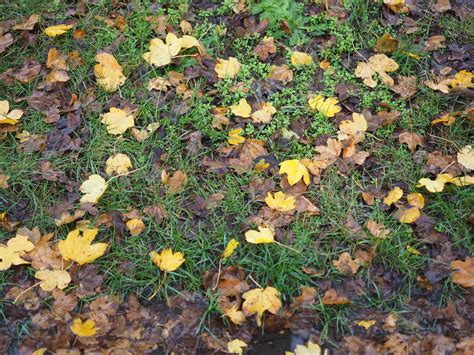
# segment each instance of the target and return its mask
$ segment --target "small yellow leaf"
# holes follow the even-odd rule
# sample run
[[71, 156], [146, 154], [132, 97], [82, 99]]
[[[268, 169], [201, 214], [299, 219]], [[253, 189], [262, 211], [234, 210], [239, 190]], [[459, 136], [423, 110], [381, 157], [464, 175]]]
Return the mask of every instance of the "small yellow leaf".
[[385, 198], [383, 199], [383, 203], [389, 206], [396, 203], [403, 195], [403, 191], [400, 187], [396, 187], [389, 191], [389, 192]]
[[271, 165], [264, 160], [266, 159], [260, 159], [258, 163], [255, 166], [255, 170], [258, 172], [262, 172], [269, 168], [270, 166]]
[[424, 198], [422, 194], [420, 193], [414, 192], [416, 193], [411, 193], [407, 195], [407, 201], [411, 206], [416, 207], [419, 209], [423, 209], [425, 204]]
[[135, 218], [126, 222], [126, 227], [129, 231], [132, 236], [136, 236], [143, 232], [144, 231], [146, 227], [144, 223], [141, 219], [137, 218]]
[[271, 208], [281, 212], [291, 211], [291, 210], [295, 209], [296, 205], [296, 201], [295, 197], [291, 196], [287, 197], [285, 193], [281, 191], [274, 193], [274, 197], [269, 191], [266, 198], [265, 199], [266, 204]]
[[277, 112], [275, 107], [273, 106], [271, 102], [265, 102], [260, 110], [255, 111], [251, 116], [254, 123], [267, 123], [271, 121], [272, 120], [272, 116]]
[[363, 327], [367, 330], [371, 327], [376, 324], [376, 321], [374, 320], [362, 320], [355, 323], [355, 324], [359, 326]]
[[5, 124], [14, 125], [18, 123], [24, 112], [22, 110], [16, 109], [9, 111], [9, 102], [5, 100], [1, 100], [3, 101], [0, 101], [0, 124]]
[[258, 226], [258, 231], [254, 230], [250, 230], [245, 233], [245, 237], [248, 242], [251, 243], [255, 244], [266, 243], [273, 243], [274, 241], [274, 235], [272, 231], [269, 227], [265, 226]]
[[306, 345], [298, 344], [295, 349], [294, 355], [327, 355], [328, 353], [326, 349], [323, 353], [321, 347], [317, 344], [310, 341], [308, 341]]
[[325, 99], [320, 94], [315, 97], [309, 99], [308, 103], [310, 107], [314, 110], [316, 110], [321, 113], [327, 117], [334, 117], [336, 113], [340, 112], [343, 109], [337, 105], [339, 102], [338, 98], [332, 97]]
[[231, 239], [228, 243], [222, 255], [222, 258], [225, 259], [231, 256], [236, 248], [238, 247], [239, 243], [239, 242], [234, 239]]
[[460, 187], [462, 186], [466, 186], [474, 184], [474, 176], [463, 176], [459, 177], [453, 178], [451, 182], [457, 186]]
[[250, 106], [245, 98], [239, 99], [239, 103], [231, 106], [231, 112], [235, 115], [241, 117], [246, 118], [250, 117], [251, 111], [251, 106]]
[[22, 259], [21, 256], [26, 252], [30, 252], [35, 248], [34, 244], [30, 242], [26, 236], [22, 236], [17, 234], [17, 236], [7, 241], [7, 246], [0, 244], [0, 270], [7, 270], [13, 265], [27, 264], [29, 262]]
[[462, 165], [465, 168], [469, 170], [474, 170], [474, 149], [472, 145], [468, 145], [464, 147], [463, 147], [459, 153], [458, 151], [457, 157], [458, 163]]
[[42, 271], [37, 271], [35, 274], [35, 278], [42, 280], [40, 286], [42, 290], [47, 291], [51, 291], [56, 288], [63, 289], [68, 286], [71, 281], [71, 278], [68, 272], [64, 270], [46, 270]]
[[228, 317], [233, 323], [239, 325], [245, 322], [245, 316], [243, 312], [238, 310], [238, 309], [237, 305], [233, 305], [231, 308], [227, 308], [223, 309], [223, 311], [224, 315]]
[[80, 192], [84, 194], [81, 198], [80, 203], [97, 203], [100, 198], [107, 189], [108, 185], [104, 179], [99, 175], [94, 174], [89, 176], [87, 180], [82, 183], [80, 187]]
[[245, 142], [245, 138], [239, 135], [243, 132], [243, 129], [241, 128], [236, 128], [238, 129], [231, 130], [228, 135], [228, 143], [232, 145], [236, 145]]
[[119, 153], [112, 156], [110, 156], [106, 162], [106, 166], [105, 171], [107, 175], [111, 176], [114, 172], [120, 175], [125, 174], [129, 171], [130, 168], [132, 168], [132, 164], [129, 157], [128, 156], [124, 154]]
[[172, 248], [164, 248], [159, 255], [155, 250], [150, 253], [150, 258], [151, 256], [153, 262], [163, 271], [171, 272], [176, 270], [185, 262], [184, 255], [180, 252], [173, 253]]
[[223, 79], [228, 78], [233, 78], [240, 72], [241, 66], [241, 65], [237, 59], [233, 57], [229, 57], [228, 60], [218, 58], [215, 67], [215, 72], [217, 73], [218, 77]]
[[247, 347], [247, 344], [243, 341], [239, 339], [235, 339], [233, 340], [228, 342], [227, 345], [227, 351], [228, 353], [242, 355], [243, 353], [243, 347]]
[[33, 352], [32, 355], [44, 355], [47, 350], [47, 348], [43, 347], [44, 348], [40, 348]]
[[441, 173], [443, 174], [439, 174], [435, 180], [432, 180], [428, 178], [421, 178], [418, 182], [417, 188], [418, 187], [423, 187], [423, 186], [430, 192], [435, 193], [442, 192], [446, 183], [453, 183], [454, 181], [453, 176], [447, 173]]
[[409, 245], [407, 245], [407, 251], [412, 254], [415, 255], [421, 255], [421, 253], [415, 248]]
[[101, 122], [107, 125], [107, 133], [114, 135], [118, 135], [122, 134], [129, 128], [134, 127], [135, 123], [133, 114], [129, 114], [124, 110], [112, 107], [109, 112], [101, 115]]
[[409, 224], [414, 222], [419, 218], [421, 214], [419, 209], [416, 207], [412, 207], [410, 208], [398, 210], [395, 214], [395, 217], [402, 223]]
[[149, 49], [150, 51], [143, 54], [143, 57], [145, 61], [157, 67], [160, 67], [171, 63], [172, 58], [178, 54], [182, 47], [182, 40], [172, 33], [168, 33], [166, 37], [166, 43], [159, 38], [155, 38], [150, 41]]
[[73, 26], [69, 25], [61, 24], [59, 25], [49, 26], [43, 31], [48, 37], [53, 38], [57, 36], [61, 35], [69, 31]]
[[105, 53], [100, 53], [95, 56], [95, 60], [99, 63], [94, 66], [94, 73], [96, 77], [98, 85], [105, 91], [110, 92], [115, 92], [120, 86], [124, 84], [126, 78], [123, 74], [123, 70], [122, 68], [113, 55], [103, 52]]
[[267, 311], [273, 314], [277, 313], [281, 307], [282, 304], [280, 298], [280, 294], [278, 290], [272, 287], [268, 287], [264, 289], [260, 288], [254, 289], [246, 292], [241, 296], [245, 300], [242, 306], [243, 313], [248, 316], [257, 313], [257, 322], [258, 326], [261, 326], [261, 320], [264, 312]]
[[91, 319], [89, 319], [84, 322], [80, 319], [78, 318], [74, 320], [74, 321], [70, 328], [72, 332], [78, 336], [83, 337], [87, 337], [92, 336], [96, 334], [95, 322]]
[[58, 247], [59, 251], [65, 260], [71, 260], [76, 262], [80, 265], [92, 262], [104, 254], [107, 247], [107, 243], [99, 243], [91, 244], [98, 232], [98, 229], [89, 229], [86, 228], [82, 229], [76, 229], [68, 233], [67, 238], [58, 242]]
[[456, 118], [452, 115], [448, 113], [445, 114], [438, 118], [433, 120], [431, 123], [431, 125], [442, 124], [446, 126], [451, 126], [456, 120]]
[[451, 86], [454, 88], [460, 88], [467, 89], [474, 88], [474, 83], [472, 82], [474, 78], [474, 74], [465, 70], [462, 70], [455, 74], [454, 78], [451, 82]]
[[279, 174], [287, 174], [288, 183], [292, 186], [299, 182], [302, 178], [306, 185], [309, 185], [310, 181], [310, 176], [307, 168], [300, 160], [295, 159], [291, 160], [287, 160], [280, 163], [280, 167]]
[[296, 51], [291, 53], [291, 61], [294, 66], [300, 66], [313, 64], [313, 60], [312, 56], [307, 53]]

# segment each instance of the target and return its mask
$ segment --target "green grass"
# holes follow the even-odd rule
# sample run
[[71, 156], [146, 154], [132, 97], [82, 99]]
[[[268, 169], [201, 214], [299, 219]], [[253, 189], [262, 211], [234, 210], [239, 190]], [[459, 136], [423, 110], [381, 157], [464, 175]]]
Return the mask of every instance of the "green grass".
[[[133, 237], [126, 232], [120, 239], [111, 229], [101, 226], [98, 240], [110, 243], [110, 251], [97, 261], [105, 281], [104, 293], [136, 294], [143, 300], [151, 294], [163, 275], [148, 257], [150, 251], [170, 247], [185, 254], [186, 262], [179, 270], [170, 274], [157, 299], [187, 291], [204, 292], [201, 277], [202, 272], [218, 269], [221, 253], [230, 238], [236, 238], [241, 244], [225, 265], [238, 265], [260, 285], [277, 287], [286, 302], [299, 293], [300, 286], [318, 287], [324, 279], [337, 286], [360, 276], [367, 288], [352, 308], [316, 305], [323, 339], [336, 331], [340, 334], [352, 332], [347, 316], [361, 307], [405, 314], [405, 300], [416, 286], [416, 280], [426, 267], [430, 254], [410, 227], [399, 223], [390, 212], [378, 206], [368, 207], [360, 198], [361, 191], [370, 184], [385, 188], [404, 182], [410, 192], [421, 191], [427, 200], [424, 212], [436, 220], [436, 229], [448, 235], [456, 248], [465, 248], [473, 253], [472, 226], [467, 223], [474, 202], [473, 187], [450, 187], [438, 195], [416, 189], [423, 165], [416, 162], [407, 148], [392, 137], [393, 131], [402, 129], [424, 134], [430, 141], [430, 149], [452, 154], [470, 142], [473, 124], [462, 118], [450, 127], [429, 127], [433, 116], [465, 107], [466, 99], [456, 96], [442, 96], [421, 85], [430, 71], [430, 54], [423, 54], [419, 61], [406, 56], [403, 51], [418, 53], [421, 49], [410, 37], [401, 36], [401, 49], [392, 56], [401, 65], [396, 74], [417, 76], [420, 83], [418, 93], [409, 101], [394, 98], [393, 93], [382, 84], [373, 90], [366, 87], [354, 75], [355, 64], [348, 68], [342, 56], [353, 56], [356, 51], [370, 49], [384, 32], [395, 32], [379, 23], [380, 8], [357, 1], [348, 1], [349, 18], [343, 26], [327, 15], [312, 16], [301, 25], [300, 37], [289, 40], [272, 24], [270, 30], [287, 49], [279, 52], [288, 59], [292, 48], [306, 50], [311, 36], [334, 35], [337, 41], [328, 49], [312, 51], [316, 60], [329, 59], [334, 72], [322, 75], [323, 95], [336, 95], [335, 85], [342, 82], [359, 85], [358, 110], [369, 109], [376, 113], [384, 105], [400, 111], [402, 117], [396, 124], [368, 135], [361, 146], [372, 155], [370, 166], [344, 172], [334, 165], [323, 173], [319, 184], [311, 186], [306, 196], [321, 209], [321, 216], [299, 215], [284, 231], [293, 233], [295, 251], [276, 245], [254, 245], [244, 242], [244, 232], [253, 226], [248, 221], [265, 203], [252, 200], [245, 190], [255, 173], [238, 175], [230, 172], [220, 177], [205, 172], [201, 162], [204, 156], [217, 156], [216, 149], [225, 142], [227, 133], [212, 129], [212, 107], [230, 106], [242, 98], [260, 95], [254, 88], [255, 81], [264, 81], [271, 64], [261, 62], [251, 52], [260, 39], [257, 34], [234, 39], [229, 32], [222, 37], [223, 23], [211, 23], [209, 13], [195, 13], [193, 34], [202, 42], [211, 57], [227, 57], [230, 47], [242, 64], [242, 70], [236, 79], [227, 79], [210, 86], [204, 79], [191, 79], [188, 84], [194, 91], [187, 113], [173, 116], [172, 111], [182, 98], [175, 97], [163, 103], [149, 94], [146, 87], [149, 80], [173, 70], [182, 72], [196, 63], [189, 61], [156, 69], [145, 63], [142, 57], [155, 33], [145, 18], [152, 13], [147, 2], [140, 3], [128, 17], [124, 34], [106, 25], [95, 16], [109, 16], [110, 1], [90, 5], [75, 27], [86, 29], [87, 37], [81, 41], [73, 40], [71, 34], [51, 39], [38, 32], [38, 44], [25, 48], [17, 42], [3, 54], [0, 71], [20, 67], [27, 56], [45, 64], [48, 48], [55, 47], [65, 52], [79, 50], [85, 65], [70, 70], [69, 90], [80, 95], [93, 86], [102, 111], [84, 111], [82, 115], [87, 134], [74, 133], [85, 140], [78, 152], [49, 156], [19, 153], [14, 133], [0, 140], [0, 173], [10, 175], [10, 188], [0, 193], [0, 210], [15, 216], [20, 205], [27, 203], [28, 218], [22, 224], [30, 228], [38, 226], [43, 233], [55, 232], [55, 240], [65, 239], [73, 224], [57, 228], [47, 210], [70, 194], [77, 193], [79, 185], [91, 173], [104, 175], [105, 162], [112, 153], [126, 153], [131, 159], [135, 172], [113, 180], [98, 204], [98, 216], [86, 216], [92, 224], [102, 212], [137, 210], [159, 202], [168, 212], [170, 217], [159, 225], [145, 215], [143, 219], [147, 227], [141, 235]], [[265, 140], [268, 150], [279, 160], [314, 156], [314, 144], [273, 140], [273, 136], [302, 118], [311, 121], [307, 133], [312, 142], [321, 134], [335, 135], [337, 128], [333, 120], [314, 113], [307, 106], [307, 100], [320, 70], [317, 62], [312, 66], [294, 69], [294, 80], [286, 87], [267, 96], [279, 111], [268, 126], [245, 125], [245, 136]], [[161, 127], [146, 141], [138, 142], [128, 133], [119, 138], [109, 135], [98, 117], [113, 95], [97, 89], [92, 72], [96, 52], [115, 44], [114, 55], [124, 68], [128, 79], [115, 95], [141, 107], [135, 123], [140, 128], [159, 121]], [[40, 28], [68, 20], [63, 3], [59, 1], [50, 6], [41, 1], [22, 1], [1, 5], [3, 18], [18, 18], [50, 10], [57, 17], [43, 21]], [[357, 247], [378, 246], [374, 264], [352, 277], [341, 275], [331, 263], [343, 252], [354, 253]], [[343, 225], [349, 212], [362, 227], [370, 218], [384, 224], [391, 230], [390, 238], [380, 241], [368, 235], [356, 236]], [[14, 108], [28, 108], [25, 100], [39, 83], [40, 79], [28, 84], [0, 85], [1, 99], [8, 99]], [[214, 193], [223, 193], [224, 200], [204, 218], [194, 216], [185, 208], [195, 194], [207, 199]], [[185, 171], [189, 178], [184, 193], [169, 195], [160, 178], [162, 168]], [[449, 40], [472, 38], [472, 26], [443, 14], [438, 23]], [[374, 272], [388, 269], [402, 278], [400, 289], [389, 297], [382, 296]], [[28, 109], [19, 128], [34, 134], [46, 134], [54, 129], [53, 125], [44, 123], [42, 114]], [[54, 169], [64, 171], [71, 184], [36, 180], [40, 160], [51, 160]], [[203, 147], [197, 156], [187, 156], [185, 135], [197, 130], [203, 133]], [[179, 24], [186, 11], [177, 0], [159, 11], [168, 15], [171, 23]], [[422, 18], [418, 37], [422, 43], [430, 34], [432, 19]], [[461, 292], [447, 279], [441, 306], [452, 295], [461, 296]], [[2, 295], [11, 286], [11, 271], [0, 273], [0, 291]], [[209, 305], [207, 317], [218, 313], [216, 294], [207, 290]], [[311, 276], [301, 270], [307, 266], [323, 271], [321, 276]], [[27, 320], [16, 329], [18, 338], [28, 332]], [[157, 166], [156, 157], [159, 150], [168, 153], [161, 166]], [[0, 227], [0, 240], [7, 240], [14, 234]], [[222, 14], [231, 14], [229, 3], [220, 9]], [[408, 252], [408, 245], [420, 250], [420, 256]], [[230, 91], [240, 81], [246, 90]], [[6, 318], [2, 304], [0, 299], [0, 318]], [[126, 264], [128, 272], [121, 271]]]

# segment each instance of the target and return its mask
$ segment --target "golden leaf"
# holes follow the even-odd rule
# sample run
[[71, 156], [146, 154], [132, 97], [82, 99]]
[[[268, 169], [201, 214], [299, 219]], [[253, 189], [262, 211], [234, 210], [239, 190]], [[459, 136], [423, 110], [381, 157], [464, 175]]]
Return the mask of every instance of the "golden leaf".
[[291, 211], [291, 210], [295, 209], [296, 205], [296, 201], [295, 197], [291, 196], [287, 197], [285, 193], [281, 191], [274, 193], [274, 197], [269, 191], [266, 198], [265, 199], [266, 204], [271, 208], [281, 212]]
[[107, 125], [107, 133], [114, 135], [118, 135], [122, 134], [129, 128], [134, 127], [135, 124], [134, 119], [134, 115], [128, 113], [124, 110], [112, 107], [109, 112], [101, 115], [101, 122]]
[[248, 242], [251, 243], [255, 244], [266, 243], [273, 243], [274, 241], [274, 235], [272, 231], [269, 227], [265, 226], [258, 226], [258, 231], [254, 230], [250, 230], [245, 233], [245, 237]]
[[245, 322], [245, 316], [243, 312], [238, 310], [238, 309], [237, 305], [234, 305], [230, 308], [224, 308], [223, 311], [224, 315], [228, 317], [233, 323], [239, 325]]
[[35, 274], [35, 278], [42, 280], [40, 286], [42, 290], [47, 291], [51, 291], [56, 288], [63, 289], [68, 286], [71, 281], [71, 278], [68, 272], [64, 270], [45, 270], [41, 271], [37, 271]]
[[163, 271], [170, 272], [176, 270], [185, 262], [184, 255], [180, 252], [173, 253], [172, 248], [164, 248], [159, 255], [156, 251], [153, 251], [149, 254], [153, 262]]
[[126, 222], [126, 227], [129, 231], [132, 236], [136, 236], [143, 232], [144, 231], [146, 227], [144, 223], [141, 219], [137, 218], [135, 218]]
[[442, 173], [437, 176], [435, 180], [432, 180], [428, 178], [421, 178], [418, 182], [417, 188], [418, 187], [423, 187], [423, 186], [430, 192], [435, 193], [442, 192], [446, 183], [451, 183], [455, 182], [451, 174], [446, 173]]
[[67, 238], [58, 242], [58, 247], [59, 251], [65, 260], [71, 260], [76, 262], [80, 265], [92, 262], [104, 254], [108, 244], [106, 243], [99, 243], [91, 244], [98, 232], [98, 229], [89, 229], [86, 228], [82, 229], [76, 229], [68, 233]]
[[356, 274], [360, 266], [359, 259], [357, 259], [357, 258], [353, 260], [351, 256], [348, 252], [344, 252], [339, 256], [338, 260], [332, 260], [332, 262], [334, 266], [340, 273], [352, 275]]
[[280, 167], [279, 174], [287, 174], [288, 183], [292, 186], [299, 182], [302, 178], [306, 185], [309, 185], [310, 181], [310, 176], [308, 171], [305, 165], [299, 160], [294, 159], [292, 160], [287, 160], [280, 163]]
[[160, 67], [171, 63], [172, 58], [178, 54], [182, 47], [182, 40], [172, 33], [168, 33], [166, 37], [166, 43], [159, 38], [155, 38], [150, 41], [149, 49], [150, 51], [143, 54], [143, 57], [145, 61], [157, 67]]
[[338, 136], [339, 140], [350, 139], [348, 138], [353, 138], [359, 141], [363, 137], [363, 133], [367, 131], [368, 127], [367, 121], [363, 115], [356, 113], [352, 113], [352, 121], [348, 120], [344, 120], [340, 122]]
[[280, 294], [278, 290], [272, 287], [268, 287], [264, 289], [260, 288], [254, 289], [246, 292], [241, 296], [245, 300], [242, 306], [243, 313], [248, 316], [257, 313], [257, 322], [258, 326], [261, 326], [261, 320], [264, 312], [267, 311], [273, 314], [277, 313], [281, 307], [282, 304], [280, 298]]
[[78, 336], [83, 337], [87, 337], [92, 336], [96, 334], [95, 322], [91, 319], [89, 319], [84, 322], [80, 319], [78, 318], [74, 320], [74, 321], [70, 328], [72, 332]]
[[419, 218], [421, 214], [419, 209], [416, 207], [410, 207], [412, 208], [402, 209], [398, 210], [395, 214], [395, 217], [402, 223], [409, 224], [414, 222]]
[[227, 351], [228, 353], [242, 355], [243, 353], [243, 347], [247, 347], [247, 344], [243, 341], [239, 339], [235, 339], [233, 340], [228, 342], [227, 345]]
[[275, 107], [273, 106], [271, 102], [266, 102], [262, 104], [262, 108], [261, 109], [254, 112], [251, 116], [254, 123], [267, 123], [271, 121], [273, 115], [277, 112]]
[[238, 129], [231, 130], [228, 135], [228, 143], [232, 145], [236, 145], [245, 142], [245, 138], [239, 135], [243, 132], [243, 129], [241, 128], [236, 128]]
[[362, 320], [355, 323], [355, 324], [359, 326], [363, 327], [367, 330], [371, 327], [376, 324], [376, 321], [374, 320]]
[[241, 65], [237, 59], [233, 57], [229, 57], [228, 60], [218, 58], [215, 67], [215, 73], [216, 71], [218, 77], [223, 79], [228, 78], [233, 78], [240, 72], [241, 66]]
[[403, 195], [403, 191], [400, 187], [396, 187], [389, 191], [389, 192], [385, 198], [383, 199], [383, 203], [389, 206], [396, 203]]
[[381, 78], [383, 83], [389, 86], [394, 86], [394, 80], [386, 73], [396, 71], [399, 66], [394, 60], [389, 58], [384, 54], [378, 54], [369, 58], [368, 63], [363, 62], [359, 62], [355, 71], [356, 77], [363, 79], [364, 84], [372, 88], [376, 87], [377, 85], [376, 81], [373, 79], [373, 75], [377, 73]]
[[95, 60], [99, 63], [94, 66], [94, 73], [96, 77], [98, 85], [105, 91], [110, 92], [115, 92], [120, 86], [124, 84], [126, 78], [123, 74], [123, 69], [114, 57], [113, 55], [103, 52], [105, 53], [100, 53], [95, 56]]
[[329, 351], [325, 350], [322, 353], [321, 347], [317, 344], [310, 341], [308, 341], [306, 345], [298, 344], [295, 349], [294, 355], [327, 355]]
[[296, 51], [291, 53], [291, 61], [294, 66], [300, 66], [313, 64], [313, 59], [311, 55], [307, 53]]
[[462, 70], [455, 74], [455, 75], [452, 81], [451, 82], [451, 86], [454, 88], [460, 88], [467, 89], [474, 88], [473, 80], [474, 78], [474, 74], [465, 70]]
[[321, 113], [327, 117], [334, 117], [336, 113], [340, 112], [343, 109], [337, 105], [339, 102], [338, 98], [332, 97], [325, 99], [322, 95], [318, 95], [313, 98], [310, 98], [308, 102], [309, 106], [314, 110], [316, 110]]
[[239, 242], [234, 239], [231, 239], [227, 244], [227, 245], [222, 255], [222, 258], [225, 259], [231, 256], [236, 248], [238, 247], [239, 243]]
[[35, 248], [34, 244], [30, 242], [26, 236], [17, 235], [17, 236], [7, 241], [7, 246], [0, 244], [0, 270], [7, 270], [13, 265], [27, 264], [29, 262], [22, 259], [21, 256], [26, 252], [30, 252]]
[[97, 203], [100, 198], [107, 189], [108, 185], [104, 179], [99, 175], [94, 174], [89, 176], [87, 180], [83, 182], [79, 188], [80, 192], [84, 194], [81, 198], [80, 203]]
[[61, 24], [58, 25], [50, 26], [44, 29], [44, 31], [43, 31], [48, 37], [53, 38], [57, 36], [61, 35], [69, 31], [73, 26], [69, 25]]
[[231, 112], [235, 115], [241, 117], [246, 118], [250, 117], [251, 111], [251, 106], [250, 106], [245, 98], [239, 99], [239, 103], [231, 106]]
[[411, 193], [407, 195], [407, 201], [411, 206], [416, 207], [419, 209], [421, 209], [424, 207], [425, 203], [423, 195], [420, 193], [414, 192], [416, 193]]
[[0, 101], [0, 124], [5, 124], [14, 125], [18, 123], [24, 112], [22, 110], [16, 109], [9, 111], [9, 102], [5, 100], [1, 100], [3, 101]]
[[109, 157], [106, 162], [106, 166], [105, 171], [107, 175], [111, 176], [114, 172], [120, 175], [125, 174], [129, 171], [130, 168], [132, 168], [132, 164], [129, 157], [128, 156], [124, 154], [119, 153]]

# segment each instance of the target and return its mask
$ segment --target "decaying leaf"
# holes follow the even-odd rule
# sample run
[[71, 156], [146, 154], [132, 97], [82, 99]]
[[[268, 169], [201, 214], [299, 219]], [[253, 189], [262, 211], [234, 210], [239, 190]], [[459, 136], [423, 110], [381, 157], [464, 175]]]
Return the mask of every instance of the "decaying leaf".
[[466, 257], [465, 261], [455, 260], [451, 262], [451, 267], [453, 271], [452, 278], [453, 278], [453, 282], [467, 288], [470, 287], [474, 287], [474, 258], [470, 257]]
[[381, 78], [383, 83], [389, 86], [394, 86], [394, 81], [387, 73], [393, 72], [397, 70], [399, 66], [394, 60], [389, 58], [384, 54], [378, 54], [369, 58], [368, 63], [362, 62], [358, 63], [355, 73], [356, 77], [363, 79], [364, 84], [372, 88], [376, 87], [378, 83], [374, 80], [373, 75], [378, 74]]
[[347, 252], [343, 252], [339, 257], [337, 260], [333, 260], [332, 262], [334, 266], [340, 273], [352, 275], [356, 274], [360, 266], [360, 262], [359, 264], [357, 257], [356, 259], [352, 259], [351, 255]]
[[245, 292], [242, 296], [244, 302], [242, 306], [242, 309], [245, 315], [249, 316], [256, 313], [257, 315], [257, 324], [261, 327], [263, 313], [267, 311], [275, 315], [280, 309], [282, 305], [280, 298], [280, 294], [278, 290], [272, 287], [268, 287], [264, 289], [260, 288], [255, 289]]
[[136, 236], [142, 233], [146, 228], [145, 224], [144, 223], [141, 219], [137, 218], [133, 218], [126, 222], [126, 227], [129, 231], [132, 236]]

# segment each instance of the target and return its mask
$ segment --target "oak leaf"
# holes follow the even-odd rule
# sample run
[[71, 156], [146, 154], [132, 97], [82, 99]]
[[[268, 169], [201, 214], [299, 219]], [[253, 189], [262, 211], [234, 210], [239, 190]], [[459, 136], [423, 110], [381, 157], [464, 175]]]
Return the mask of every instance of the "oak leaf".
[[218, 77], [223, 79], [228, 78], [233, 78], [240, 72], [241, 66], [241, 65], [237, 59], [233, 57], [229, 57], [228, 60], [218, 58], [215, 67], [215, 73], [216, 71]]
[[31, 252], [34, 248], [34, 244], [30, 242], [26, 236], [17, 235], [17, 236], [9, 240], [6, 245], [7, 246], [0, 244], [0, 270], [7, 270], [13, 265], [27, 264], [29, 262], [22, 259], [21, 256], [26, 252]]
[[82, 229], [76, 229], [68, 233], [67, 238], [58, 242], [58, 249], [65, 260], [71, 260], [77, 262], [80, 266], [92, 262], [103, 255], [108, 245], [107, 243], [99, 243], [91, 244], [98, 232], [98, 229], [91, 229], [86, 228]]
[[310, 182], [310, 176], [307, 168], [301, 161], [296, 159], [291, 160], [287, 160], [280, 163], [280, 167], [279, 174], [287, 174], [288, 183], [292, 186], [299, 182], [302, 179], [307, 186]]
[[45, 291], [51, 291], [56, 288], [63, 289], [68, 286], [71, 281], [71, 278], [68, 272], [64, 270], [45, 270], [41, 271], [37, 271], [34, 277], [42, 281], [40, 284], [41, 289]]
[[274, 241], [274, 235], [271, 229], [267, 226], [258, 226], [258, 231], [254, 230], [250, 230], [245, 233], [245, 237], [248, 242], [251, 243], [255, 244], [268, 243], [273, 243]]
[[244, 300], [242, 307], [243, 312], [248, 316], [257, 313], [257, 322], [258, 326], [261, 326], [261, 320], [264, 312], [267, 311], [273, 314], [277, 313], [281, 307], [282, 304], [280, 298], [280, 294], [278, 290], [272, 287], [268, 287], [264, 289], [260, 288], [254, 289], [246, 292], [241, 296]]
[[122, 134], [129, 128], [134, 127], [135, 123], [134, 118], [134, 113], [128, 113], [127, 111], [113, 107], [112, 106], [108, 112], [101, 115], [101, 122], [107, 125], [107, 133], [114, 135], [118, 135]]
[[110, 92], [115, 92], [120, 86], [124, 84], [126, 78], [123, 73], [123, 69], [122, 68], [113, 55], [103, 52], [105, 53], [100, 53], [95, 56], [95, 60], [99, 63], [94, 66], [94, 73], [96, 77], [98, 85], [105, 91]]
[[80, 319], [78, 318], [74, 320], [74, 321], [70, 328], [72, 332], [78, 336], [82, 337], [86, 337], [93, 336], [95, 335], [97, 331], [96, 329], [94, 320], [90, 319], [89, 319], [84, 322]]
[[97, 203], [100, 198], [107, 189], [108, 185], [106, 181], [99, 175], [95, 174], [89, 176], [87, 180], [83, 182], [79, 188], [80, 192], [84, 194], [79, 201], [82, 203]]
[[153, 251], [149, 254], [152, 260], [162, 271], [171, 272], [176, 270], [183, 264], [185, 260], [184, 255], [180, 252], [173, 253], [172, 248], [164, 248], [159, 255], [156, 251]]

